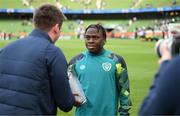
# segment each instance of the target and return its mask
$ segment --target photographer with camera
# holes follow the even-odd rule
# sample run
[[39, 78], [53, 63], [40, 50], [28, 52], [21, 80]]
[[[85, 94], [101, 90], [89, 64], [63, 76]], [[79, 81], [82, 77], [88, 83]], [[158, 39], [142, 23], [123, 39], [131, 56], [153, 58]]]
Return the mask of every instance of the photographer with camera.
[[180, 34], [178, 34], [173, 37], [172, 44], [169, 46], [167, 42], [160, 42], [162, 43], [158, 45], [156, 50], [160, 55], [159, 64], [160, 62], [160, 68], [155, 76], [155, 79], [153, 84], [151, 87], [149, 92], [147, 96], [144, 100], [141, 106], [139, 113], [139, 115], [179, 115], [180, 113], [180, 91], [180, 65], [180, 56], [177, 54], [180, 54], [179, 50], [180, 46]]

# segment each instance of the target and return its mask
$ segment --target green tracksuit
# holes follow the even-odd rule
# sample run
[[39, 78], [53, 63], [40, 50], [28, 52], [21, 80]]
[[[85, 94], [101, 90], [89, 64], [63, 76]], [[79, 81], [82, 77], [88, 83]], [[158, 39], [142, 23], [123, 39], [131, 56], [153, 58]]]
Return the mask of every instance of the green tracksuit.
[[70, 66], [74, 72], [74, 75], [76, 75], [80, 82], [85, 93], [86, 99], [87, 97], [87, 102], [81, 106], [76, 109], [75, 115], [117, 115], [118, 111], [118, 104], [120, 100], [120, 113], [126, 115], [131, 106], [131, 101], [129, 95], [129, 84], [127, 70], [125, 62], [121, 56], [116, 55], [109, 51], [105, 50], [103, 50], [103, 52], [97, 55], [93, 55], [93, 54], [87, 51], [73, 58], [70, 62]]

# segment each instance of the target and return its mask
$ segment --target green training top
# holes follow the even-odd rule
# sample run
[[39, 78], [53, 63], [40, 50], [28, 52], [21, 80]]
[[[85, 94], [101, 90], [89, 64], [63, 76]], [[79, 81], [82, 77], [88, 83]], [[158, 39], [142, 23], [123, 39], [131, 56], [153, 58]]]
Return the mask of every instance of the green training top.
[[118, 104], [120, 100], [120, 113], [126, 115], [131, 106], [131, 103], [129, 95], [129, 84], [127, 70], [125, 62], [121, 56], [116, 55], [109, 51], [105, 50], [103, 50], [103, 52], [97, 55], [95, 55], [87, 51], [73, 58], [70, 63], [72, 70], [74, 70], [74, 75], [76, 75], [80, 82], [83, 90], [87, 99], [87, 102], [81, 106], [76, 109], [75, 115], [117, 115], [118, 111]]

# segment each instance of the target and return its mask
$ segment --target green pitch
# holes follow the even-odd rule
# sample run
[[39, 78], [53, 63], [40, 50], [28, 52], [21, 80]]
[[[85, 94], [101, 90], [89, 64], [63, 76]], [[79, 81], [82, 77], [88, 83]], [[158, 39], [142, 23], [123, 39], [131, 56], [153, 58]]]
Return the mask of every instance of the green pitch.
[[[157, 60], [158, 60], [156, 55], [154, 51], [154, 42], [142, 42], [139, 40], [132, 40], [108, 39], [105, 48], [106, 48], [118, 54], [123, 56], [126, 61], [128, 69], [130, 82], [131, 98], [133, 103], [133, 107], [130, 111], [131, 115], [137, 115], [138, 111], [138, 110], [143, 99], [147, 93], [151, 84], [153, 80], [153, 77], [155, 73], [158, 68]], [[61, 48], [65, 55], [68, 61], [74, 56], [86, 49], [84, 45], [84, 40], [79, 40], [73, 39], [71, 40], [59, 40], [56, 45]], [[58, 115], [68, 115], [72, 116], [74, 113], [75, 107], [71, 112], [67, 113], [61, 112], [63, 111], [58, 111]], [[12, 41], [0, 41], [0, 48], [1, 48]]]

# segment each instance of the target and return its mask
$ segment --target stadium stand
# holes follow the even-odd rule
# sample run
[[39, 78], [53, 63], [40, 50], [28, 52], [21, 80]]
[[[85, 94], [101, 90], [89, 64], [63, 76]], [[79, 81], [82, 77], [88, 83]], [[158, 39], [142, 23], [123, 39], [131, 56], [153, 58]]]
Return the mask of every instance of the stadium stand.
[[[180, 5], [180, 1], [178, 0], [159, 0], [158, 2], [154, 2], [154, 0], [119, 0], [119, 1], [117, 0], [43, 0], [43, 3], [51, 3], [55, 4], [59, 3], [63, 6], [73, 10], [82, 9], [84, 9], [87, 4], [88, 6], [88, 8], [91, 9], [98, 9], [97, 6], [99, 7], [103, 7], [103, 9], [120, 9], [137, 8], [141, 8], [152, 7], [157, 8], [171, 6], [176, 6]], [[0, 3], [0, 8], [28, 8], [31, 6], [35, 8], [41, 4], [42, 4], [42, 1], [40, 0], [16, 0], [16, 2], [13, 2], [13, 4], [11, 4], [12, 2], [12, 0], [1, 0]], [[117, 2], [117, 1], [118, 1], [118, 5]], [[99, 5], [96, 5], [97, 4]]]
[[[164, 37], [167, 33], [167, 28], [169, 23], [176, 23], [180, 22], [180, 0], [159, 0], [158, 2], [154, 2], [154, 0], [119, 0], [117, 5], [117, 0], [43, 0], [43, 3], [51, 3], [55, 4], [60, 7], [60, 8], [65, 14], [69, 20], [65, 21], [64, 26], [62, 30], [62, 37], [71, 37], [77, 36], [79, 39], [79, 32], [83, 33], [82, 29], [91, 23], [101, 23], [106, 27], [107, 31], [109, 37], [114, 38], [141, 38], [146, 37], [145, 41], [146, 40], [153, 40], [150, 38], [157, 38]], [[11, 3], [11, 0], [0, 0], [0, 19], [1, 17], [0, 24], [1, 24], [0, 28], [1, 32], [6, 33], [11, 33], [12, 37], [18, 38], [21, 37], [20, 33], [26, 32], [27, 34], [32, 27], [32, 15], [33, 9], [42, 4], [42, 0], [16, 0], [16, 2]], [[145, 36], [144, 37], [143, 33], [148, 35]], [[84, 22], [81, 24], [78, 22]], [[10, 26], [11, 28], [6, 28]], [[12, 28], [16, 27], [16, 29]]]

